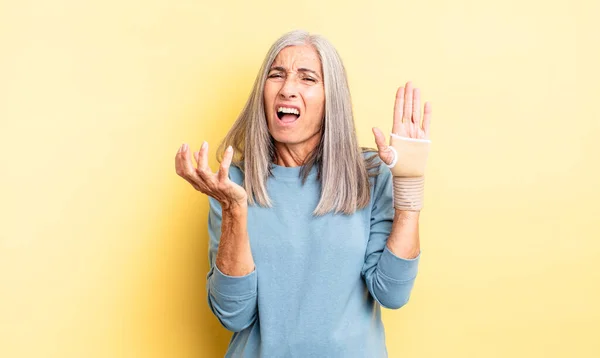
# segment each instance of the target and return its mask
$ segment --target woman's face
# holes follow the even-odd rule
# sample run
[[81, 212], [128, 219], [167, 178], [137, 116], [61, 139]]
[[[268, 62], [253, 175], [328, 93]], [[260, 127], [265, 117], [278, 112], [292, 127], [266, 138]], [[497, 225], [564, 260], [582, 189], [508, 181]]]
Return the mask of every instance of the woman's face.
[[264, 104], [269, 132], [277, 142], [297, 146], [310, 146], [311, 151], [319, 142], [321, 135], [321, 127], [324, 116], [325, 97], [321, 64], [318, 54], [311, 45], [285, 47], [276, 57], [268, 73], [264, 90]]

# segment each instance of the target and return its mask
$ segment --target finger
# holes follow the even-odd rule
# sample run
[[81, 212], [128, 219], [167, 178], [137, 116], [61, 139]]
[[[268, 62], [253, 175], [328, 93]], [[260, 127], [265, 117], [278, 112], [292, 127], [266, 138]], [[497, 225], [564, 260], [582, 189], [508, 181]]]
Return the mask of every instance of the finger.
[[204, 141], [199, 151], [198, 157], [199, 157], [198, 169], [202, 171], [210, 171], [210, 169], [208, 165], [208, 142]]
[[202, 188], [195, 182], [196, 176], [193, 170], [193, 166], [189, 168], [190, 161], [186, 158], [187, 145], [183, 144], [179, 149], [176, 156], [176, 173], [180, 176], [193, 186], [195, 190], [201, 191]]
[[226, 150], [223, 157], [223, 162], [222, 160], [221, 165], [218, 172], [218, 179], [222, 182], [228, 179], [228, 172], [233, 156], [233, 150], [231, 146], [229, 146]]
[[404, 87], [399, 87], [396, 94], [394, 109], [394, 115], [392, 133], [399, 134], [402, 123], [403, 112], [404, 100]]
[[421, 119], [420, 98], [420, 90], [416, 87], [413, 92], [413, 108], [412, 119], [413, 123], [417, 124], [417, 126], [420, 126], [421, 122], [420, 123]]
[[196, 165], [196, 167], [199, 167], [200, 164], [199, 159], [200, 161], [199, 156], [199, 151], [195, 151], [194, 153], [194, 157]]
[[402, 123], [410, 123], [411, 121], [412, 114], [413, 110], [413, 87], [412, 82], [408, 81], [406, 85], [404, 99], [404, 103]]
[[425, 134], [425, 139], [430, 139], [430, 128], [432, 113], [432, 107], [430, 102], [425, 102], [424, 110], [423, 129], [423, 130]]
[[372, 130], [375, 137], [375, 141], [379, 151], [383, 151], [383, 150], [387, 149], [386, 141], [385, 140], [385, 136], [379, 128], [374, 127]]
[[192, 177], [195, 170], [194, 169], [193, 164], [190, 157], [189, 156], [189, 150], [188, 152], [189, 146], [186, 144], [184, 144], [181, 154], [182, 164], [181, 162], [185, 175], [191, 178]]
[[175, 166], [176, 172], [179, 176], [180, 175], [182, 174], [180, 168], [180, 154], [182, 150], [183, 146], [184, 145], [180, 146], [177, 153], [175, 157]]

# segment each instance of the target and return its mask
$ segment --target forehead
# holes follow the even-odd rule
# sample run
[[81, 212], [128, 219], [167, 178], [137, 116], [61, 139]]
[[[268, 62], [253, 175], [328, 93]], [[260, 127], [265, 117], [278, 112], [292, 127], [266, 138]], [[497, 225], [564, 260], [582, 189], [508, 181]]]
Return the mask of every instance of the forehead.
[[284, 67], [289, 70], [293, 70], [299, 68], [307, 68], [321, 73], [321, 62], [317, 52], [311, 45], [297, 45], [287, 47], [281, 50], [273, 62], [272, 66], [279, 66]]

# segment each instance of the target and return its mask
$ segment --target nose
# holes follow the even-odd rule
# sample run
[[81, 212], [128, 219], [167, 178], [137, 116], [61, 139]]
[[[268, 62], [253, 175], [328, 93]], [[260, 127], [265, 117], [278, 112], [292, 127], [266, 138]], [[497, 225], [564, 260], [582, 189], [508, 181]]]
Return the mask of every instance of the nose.
[[294, 76], [289, 76], [285, 81], [280, 91], [279, 95], [284, 99], [296, 98], [298, 94], [297, 93], [296, 80], [292, 77]]

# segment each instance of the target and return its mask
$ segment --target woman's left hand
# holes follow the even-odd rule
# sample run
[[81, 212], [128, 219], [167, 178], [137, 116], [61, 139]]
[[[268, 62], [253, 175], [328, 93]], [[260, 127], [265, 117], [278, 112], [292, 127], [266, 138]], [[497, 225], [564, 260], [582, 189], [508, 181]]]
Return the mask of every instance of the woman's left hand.
[[[406, 83], [406, 88], [401, 87], [397, 90], [395, 102], [392, 133], [403, 137], [419, 139], [430, 139], [430, 126], [432, 109], [430, 102], [425, 102], [424, 107], [424, 114], [422, 124], [421, 123], [420, 92], [418, 88], [413, 88], [411, 81]], [[373, 131], [378, 149], [380, 158], [387, 164], [391, 164], [394, 159], [394, 154], [387, 144], [385, 136], [380, 129], [374, 127]]]

